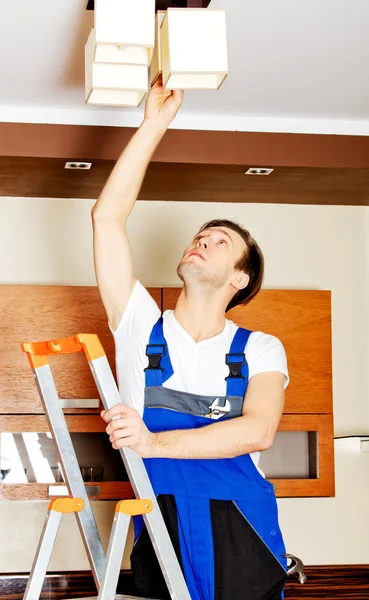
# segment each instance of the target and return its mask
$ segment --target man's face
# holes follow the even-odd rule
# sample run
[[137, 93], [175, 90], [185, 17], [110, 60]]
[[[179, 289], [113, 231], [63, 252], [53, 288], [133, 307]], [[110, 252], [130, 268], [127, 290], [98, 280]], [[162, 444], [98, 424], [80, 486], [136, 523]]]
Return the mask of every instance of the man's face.
[[180, 279], [185, 282], [196, 281], [212, 284], [216, 288], [229, 286], [240, 272], [235, 270], [234, 266], [241, 257], [246, 248], [246, 243], [239, 234], [231, 229], [224, 227], [213, 227], [202, 231], [195, 237], [193, 241], [185, 250], [177, 269], [177, 273]]

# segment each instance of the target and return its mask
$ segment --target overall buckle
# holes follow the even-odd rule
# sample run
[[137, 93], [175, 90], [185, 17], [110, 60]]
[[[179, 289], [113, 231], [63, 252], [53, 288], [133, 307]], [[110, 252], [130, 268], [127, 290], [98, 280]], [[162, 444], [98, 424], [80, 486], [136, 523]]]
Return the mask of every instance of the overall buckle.
[[229, 369], [229, 375], [225, 379], [227, 380], [236, 378], [245, 379], [241, 372], [242, 367], [246, 362], [245, 353], [230, 353], [226, 355], [225, 361]]
[[166, 347], [164, 344], [148, 344], [146, 347], [146, 356], [148, 357], [149, 363], [148, 367], [145, 368], [144, 371], [153, 370], [159, 370], [163, 371], [163, 367], [160, 367], [161, 358], [165, 355], [165, 351]]

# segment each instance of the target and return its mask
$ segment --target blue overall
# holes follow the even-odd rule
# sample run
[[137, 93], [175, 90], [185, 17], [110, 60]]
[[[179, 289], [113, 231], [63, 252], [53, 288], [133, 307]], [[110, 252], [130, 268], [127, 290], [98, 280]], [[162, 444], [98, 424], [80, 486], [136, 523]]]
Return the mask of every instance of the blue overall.
[[[272, 484], [259, 473], [249, 454], [227, 459], [145, 459], [145, 464], [152, 484], [160, 506], [181, 565], [192, 600], [279, 600], [283, 598], [283, 589], [287, 577], [286, 568], [285, 548], [279, 526], [276, 500]], [[145, 370], [145, 405], [143, 419], [149, 430], [155, 432], [203, 427], [213, 423], [212, 405], [225, 406], [226, 400], [229, 411], [217, 421], [241, 416], [243, 403], [248, 381], [248, 367], [245, 357], [245, 348], [251, 332], [241, 328], [237, 330], [226, 358], [230, 371], [227, 381], [226, 396], [217, 398], [181, 392], [163, 387], [163, 383], [174, 373], [163, 331], [162, 316], [153, 327], [146, 351], [150, 364]], [[160, 598], [168, 597], [158, 587], [143, 583], [149, 564], [144, 565], [146, 548], [140, 548], [140, 540], [145, 529], [142, 518], [135, 519], [135, 543], [132, 554], [132, 569], [140, 593], [150, 594], [161, 593]]]

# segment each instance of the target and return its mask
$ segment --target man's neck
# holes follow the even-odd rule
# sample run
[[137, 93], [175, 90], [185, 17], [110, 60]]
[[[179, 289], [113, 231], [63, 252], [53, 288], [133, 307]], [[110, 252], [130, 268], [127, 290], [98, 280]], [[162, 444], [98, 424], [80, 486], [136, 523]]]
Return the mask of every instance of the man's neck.
[[174, 312], [175, 319], [192, 338], [196, 342], [211, 338], [219, 334], [223, 331], [225, 324], [225, 310], [224, 301], [215, 295], [210, 296], [202, 291], [198, 292], [192, 291], [185, 286], [182, 290], [177, 302]]

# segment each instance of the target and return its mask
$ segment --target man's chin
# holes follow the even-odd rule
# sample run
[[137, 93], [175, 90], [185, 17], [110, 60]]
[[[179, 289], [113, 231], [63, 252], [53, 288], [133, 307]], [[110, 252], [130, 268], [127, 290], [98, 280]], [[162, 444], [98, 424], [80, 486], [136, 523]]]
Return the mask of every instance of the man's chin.
[[177, 274], [181, 281], [184, 282], [187, 280], [193, 279], [200, 280], [204, 277], [204, 273], [199, 264], [190, 261], [185, 263], [181, 262], [178, 266], [177, 269]]

